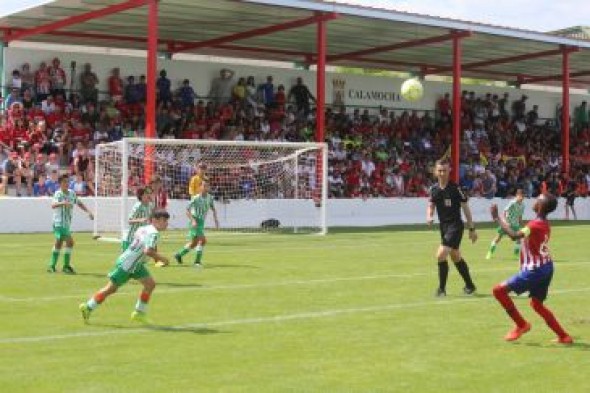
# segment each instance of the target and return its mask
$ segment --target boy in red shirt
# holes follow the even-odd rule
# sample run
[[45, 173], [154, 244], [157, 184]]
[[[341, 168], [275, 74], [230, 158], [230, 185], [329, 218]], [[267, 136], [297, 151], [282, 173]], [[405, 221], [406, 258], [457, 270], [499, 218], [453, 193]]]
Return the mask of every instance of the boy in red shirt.
[[544, 319], [546, 323], [558, 336], [556, 342], [562, 344], [573, 344], [573, 339], [561, 326], [553, 314], [543, 303], [546, 299], [553, 274], [553, 263], [548, 246], [551, 231], [547, 216], [557, 209], [557, 199], [549, 194], [540, 194], [532, 209], [537, 213], [537, 218], [531, 221], [523, 228], [518, 231], [514, 231], [502, 216], [498, 215], [498, 208], [496, 204], [491, 205], [492, 218], [497, 222], [512, 240], [523, 239], [520, 254], [520, 272], [502, 283], [496, 285], [493, 289], [494, 296], [506, 311], [516, 325], [505, 337], [505, 341], [513, 341], [517, 340], [531, 329], [531, 324], [524, 319], [508, 295], [512, 291], [519, 295], [525, 292], [529, 292], [530, 302], [531, 307]]

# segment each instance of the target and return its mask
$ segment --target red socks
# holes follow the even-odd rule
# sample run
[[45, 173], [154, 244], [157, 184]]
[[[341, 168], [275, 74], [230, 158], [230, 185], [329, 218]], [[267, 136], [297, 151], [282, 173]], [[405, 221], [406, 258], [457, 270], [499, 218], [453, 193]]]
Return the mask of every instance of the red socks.
[[520, 313], [516, 308], [513, 302], [508, 295], [508, 290], [504, 285], [498, 284], [493, 289], [493, 294], [494, 296], [519, 328], [523, 328], [526, 324], [526, 322]]
[[557, 334], [559, 338], [564, 338], [568, 335], [561, 326], [551, 311], [546, 307], [545, 307], [541, 301], [535, 298], [531, 298], [530, 303], [531, 307], [543, 318], [548, 326]]
[[143, 291], [142, 291], [140, 295], [140, 298], [141, 302], [146, 303], [148, 303], [150, 298], [150, 293]]
[[94, 296], [94, 300], [95, 300], [97, 304], [101, 304], [105, 299], [106, 297], [103, 292], [97, 292]]

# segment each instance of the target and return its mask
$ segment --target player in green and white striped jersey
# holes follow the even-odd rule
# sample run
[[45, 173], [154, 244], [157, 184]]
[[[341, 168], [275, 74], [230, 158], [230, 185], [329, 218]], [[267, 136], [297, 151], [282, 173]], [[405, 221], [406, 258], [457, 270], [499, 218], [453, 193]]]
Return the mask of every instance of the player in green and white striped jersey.
[[68, 189], [69, 185], [69, 175], [62, 175], [59, 179], [60, 188], [54, 194], [51, 206], [53, 210], [53, 230], [55, 241], [50, 262], [47, 271], [51, 273], [56, 272], [56, 266], [63, 243], [65, 241], [63, 272], [67, 274], [76, 274], [70, 263], [71, 255], [74, 244], [70, 229], [72, 220], [74, 204], [78, 206], [87, 213], [90, 219], [94, 219], [93, 215], [90, 211], [76, 195], [74, 191]]
[[138, 201], [133, 207], [128, 219], [129, 228], [127, 230], [123, 238], [121, 246], [123, 252], [126, 250], [133, 239], [135, 233], [139, 228], [148, 224], [149, 222], [152, 210], [151, 197], [151, 189], [148, 187], [144, 188], [138, 188], [136, 193]]
[[209, 192], [209, 185], [207, 181], [201, 182], [201, 193], [191, 198], [187, 208], [186, 214], [190, 221], [189, 226], [189, 242], [173, 256], [178, 264], [182, 264], [182, 257], [189, 253], [191, 249], [195, 249], [196, 253], [194, 264], [197, 267], [202, 267], [202, 262], [203, 248], [207, 241], [204, 230], [205, 220], [209, 210], [213, 212], [215, 227], [219, 229], [219, 223], [214, 204], [213, 196]]
[[[510, 225], [512, 230], [516, 232], [519, 231], [522, 226], [522, 217], [524, 213], [524, 193], [522, 189], [517, 189], [515, 198], [510, 201], [504, 210], [504, 217], [507, 223]], [[501, 227], [498, 227], [496, 237], [492, 241], [489, 249], [486, 255], [486, 259], [491, 259], [496, 250], [497, 245], [506, 233]], [[515, 242], [514, 254], [519, 256], [520, 250], [520, 239]]]
[[156, 284], [145, 265], [149, 257], [166, 266], [170, 260], [157, 252], [157, 245], [160, 237], [159, 232], [166, 230], [168, 226], [169, 214], [163, 210], [155, 210], [150, 216], [150, 225], [145, 225], [137, 230], [129, 247], [119, 256], [114, 267], [108, 274], [109, 280], [107, 285], [94, 294], [88, 301], [79, 305], [84, 321], [88, 322], [91, 312], [97, 308], [106, 298], [114, 293], [130, 279], [132, 278], [140, 282], [143, 287], [131, 318], [136, 321], [143, 323], [149, 323], [146, 316], [148, 303]]

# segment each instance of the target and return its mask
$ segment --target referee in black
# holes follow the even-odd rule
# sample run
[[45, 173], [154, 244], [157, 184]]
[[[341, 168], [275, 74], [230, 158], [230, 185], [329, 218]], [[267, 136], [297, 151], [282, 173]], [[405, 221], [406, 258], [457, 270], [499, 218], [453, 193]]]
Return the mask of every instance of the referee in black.
[[455, 183], [449, 180], [450, 172], [450, 166], [448, 161], [443, 159], [436, 162], [435, 167], [435, 173], [438, 183], [431, 187], [429, 204], [427, 210], [427, 224], [432, 225], [434, 218], [434, 212], [437, 211], [440, 224], [441, 244], [438, 249], [437, 256], [439, 279], [439, 286], [434, 294], [438, 297], [446, 297], [446, 285], [449, 268], [447, 258], [449, 254], [457, 269], [465, 282], [464, 293], [468, 295], [474, 294], [476, 288], [471, 278], [468, 266], [461, 255], [460, 246], [464, 230], [464, 225], [461, 215], [461, 208], [466, 218], [469, 233], [469, 237], [472, 242], [477, 241], [477, 234], [472, 219], [471, 211], [467, 202], [467, 198]]

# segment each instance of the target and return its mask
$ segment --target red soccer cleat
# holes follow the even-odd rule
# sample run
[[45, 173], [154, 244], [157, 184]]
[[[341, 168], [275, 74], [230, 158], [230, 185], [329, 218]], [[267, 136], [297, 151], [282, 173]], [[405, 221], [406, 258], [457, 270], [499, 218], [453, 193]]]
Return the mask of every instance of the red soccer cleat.
[[507, 334], [504, 339], [507, 341], [515, 341], [519, 339], [522, 335], [528, 332], [531, 328], [531, 324], [527, 322], [526, 322], [524, 326], [522, 327], [516, 327]]
[[554, 340], [555, 343], [566, 345], [570, 345], [574, 343], [573, 339], [571, 336], [567, 335], [566, 336], [560, 337]]

